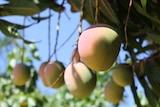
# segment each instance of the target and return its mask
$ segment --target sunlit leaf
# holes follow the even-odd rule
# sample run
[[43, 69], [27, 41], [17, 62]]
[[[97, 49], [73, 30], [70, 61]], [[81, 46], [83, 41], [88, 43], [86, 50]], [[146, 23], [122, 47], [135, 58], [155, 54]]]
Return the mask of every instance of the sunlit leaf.
[[29, 58], [24, 58], [24, 62], [29, 63], [27, 62], [31, 63], [33, 61]]
[[146, 8], [147, 0], [141, 0], [141, 4], [145, 11], [146, 11]]
[[18, 34], [17, 29], [15, 25], [3, 20], [0, 20], [0, 29], [2, 33], [6, 36], [12, 37], [15, 38], [21, 38], [19, 32]]
[[24, 43], [29, 44], [34, 43], [36, 43], [28, 40], [27, 40], [20, 36], [19, 32], [18, 34], [18, 29], [23, 29], [28, 27], [32, 25], [33, 24], [26, 26], [25, 26], [17, 24], [11, 23], [7, 21], [3, 20], [0, 20], [0, 31], [6, 36], [14, 38], [22, 39]]

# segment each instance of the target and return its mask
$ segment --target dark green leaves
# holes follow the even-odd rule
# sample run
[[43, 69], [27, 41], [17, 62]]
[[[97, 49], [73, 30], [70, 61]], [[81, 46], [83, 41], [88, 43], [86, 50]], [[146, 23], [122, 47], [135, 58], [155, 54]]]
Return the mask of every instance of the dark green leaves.
[[13, 1], [15, 2], [10, 2], [9, 4], [1, 5], [0, 7], [0, 11], [1, 9], [0, 14], [1, 16], [6, 15], [15, 15], [30, 16], [36, 14], [39, 12], [39, 8], [34, 3], [30, 1], [18, 0]]
[[138, 12], [142, 15], [144, 16], [153, 22], [154, 24], [159, 25], [160, 25], [160, 20], [157, 18], [147, 13], [135, 0], [133, 3], [133, 5], [137, 11]]

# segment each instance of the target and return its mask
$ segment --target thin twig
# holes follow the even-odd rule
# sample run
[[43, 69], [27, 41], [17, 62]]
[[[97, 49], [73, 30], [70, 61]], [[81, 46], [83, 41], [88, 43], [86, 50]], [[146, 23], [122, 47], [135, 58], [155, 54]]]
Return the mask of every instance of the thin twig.
[[56, 30], [56, 39], [54, 47], [55, 58], [57, 61], [57, 56], [56, 52], [58, 43], [59, 32], [60, 26], [60, 21], [61, 13], [59, 12], [57, 23]]
[[[56, 37], [55, 41], [56, 39], [54, 46], [54, 50], [52, 55], [50, 55], [50, 59], [55, 53], [55, 58], [57, 61], [57, 53], [56, 55], [57, 51], [58, 39], [59, 35], [60, 23], [61, 16], [61, 12], [59, 12], [58, 17], [56, 29]], [[63, 0], [63, 1], [61, 5], [62, 5], [63, 7], [65, 0]]]
[[95, 23], [98, 24], [99, 22], [99, 18], [98, 20], [99, 14], [99, 0], [96, 0], [96, 6], [95, 19]]
[[[71, 38], [74, 34], [76, 31], [78, 27], [78, 25], [77, 25], [73, 32], [69, 35], [67, 39], [57, 48], [56, 52], [60, 50], [69, 40], [70, 38], [71, 40]], [[54, 53], [50, 56], [52, 56], [56, 53], [52, 52]]]
[[[48, 63], [50, 60], [51, 48], [51, 44], [50, 39], [51, 41], [51, 18], [50, 16], [48, 20]], [[51, 9], [49, 9], [49, 16], [51, 15]]]
[[64, 14], [65, 14], [68, 20], [70, 20], [71, 19], [68, 14], [67, 14], [65, 10], [64, 9]]
[[[25, 47], [24, 41], [22, 41], [22, 50], [21, 61], [23, 64], [24, 60], [24, 53], [25, 49], [24, 51]], [[24, 40], [25, 36], [25, 29], [23, 29], [22, 32], [22, 37]], [[24, 17], [23, 24], [25, 27], [26, 18], [27, 17]]]
[[124, 28], [125, 38], [125, 50], [127, 48], [128, 44], [127, 30], [128, 22], [131, 8], [133, 1], [134, 0], [130, 0], [129, 4], [128, 9], [127, 15]]

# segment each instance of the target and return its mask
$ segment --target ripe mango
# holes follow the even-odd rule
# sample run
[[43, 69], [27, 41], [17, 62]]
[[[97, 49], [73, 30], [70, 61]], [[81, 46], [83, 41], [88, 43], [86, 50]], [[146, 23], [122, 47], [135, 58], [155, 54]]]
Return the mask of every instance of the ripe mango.
[[79, 98], [84, 98], [90, 95], [91, 93], [94, 89], [96, 85], [96, 82], [97, 78], [95, 72], [94, 72], [87, 67], [86, 65], [81, 62], [76, 62], [78, 63], [70, 63], [67, 67], [65, 71], [64, 77], [66, 85], [68, 89], [74, 97]]
[[16, 64], [16, 65], [13, 69], [13, 80], [14, 84], [18, 85], [16, 86], [21, 86], [25, 85], [25, 83], [29, 80], [30, 76], [30, 68], [26, 65], [23, 63], [18, 63], [20, 64]]
[[54, 88], [60, 88], [64, 83], [64, 72], [65, 68], [63, 64], [61, 62], [57, 61], [53, 62], [48, 62], [48, 63], [45, 68], [44, 71], [44, 73], [45, 79], [49, 87]]
[[80, 57], [81, 61], [85, 63], [90, 69], [97, 71], [105, 71], [109, 69], [112, 66], [116, 59], [118, 55], [120, 48], [121, 40], [117, 32], [111, 28], [104, 24], [95, 24], [90, 27], [83, 32], [81, 34], [79, 38], [78, 45], [78, 50]]

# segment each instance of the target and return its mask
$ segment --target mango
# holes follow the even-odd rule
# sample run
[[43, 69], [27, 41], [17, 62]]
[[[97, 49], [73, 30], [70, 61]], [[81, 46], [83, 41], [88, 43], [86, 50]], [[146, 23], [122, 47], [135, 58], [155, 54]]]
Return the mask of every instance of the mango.
[[80, 56], [80, 60], [86, 64], [90, 69], [97, 71], [105, 71], [109, 69], [112, 66], [116, 59], [118, 55], [120, 48], [121, 40], [117, 32], [113, 29], [104, 24], [97, 24], [93, 25], [81, 33], [80, 38], [79, 36], [78, 47], [78, 51]]
[[44, 71], [44, 76], [47, 83], [49, 87], [54, 88], [60, 88], [63, 84], [64, 86], [64, 72], [65, 68], [63, 64], [59, 61], [54, 61], [56, 62], [48, 62], [48, 63], [45, 68]]
[[118, 85], [111, 79], [106, 85], [105, 88], [104, 92], [106, 100], [114, 104], [116, 104], [121, 101], [122, 97], [123, 97], [124, 87], [122, 87]]
[[45, 86], [49, 86], [48, 85], [44, 75], [44, 70], [46, 66], [48, 63], [49, 62], [43, 62], [40, 66], [38, 74], [42, 81]]
[[97, 77], [96, 78], [96, 73], [89, 69], [86, 65], [81, 62], [76, 62], [78, 63], [70, 63], [67, 67], [65, 71], [64, 78], [66, 85], [71, 94], [76, 98], [84, 98], [90, 95], [91, 93], [94, 89], [96, 85]]
[[120, 64], [118, 65], [114, 68], [112, 70], [112, 77], [116, 84], [117, 84], [123, 87], [129, 85], [131, 85], [133, 81], [133, 77], [132, 66], [131, 66], [128, 64]]
[[29, 80], [30, 76], [30, 68], [26, 65], [23, 63], [18, 63], [20, 64], [16, 64], [16, 65], [13, 69], [13, 83], [18, 86], [22, 86], [26, 84], [25, 83]]
[[72, 53], [72, 62], [75, 63], [80, 61], [80, 56], [79, 55], [78, 48], [75, 48]]

